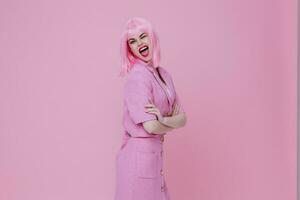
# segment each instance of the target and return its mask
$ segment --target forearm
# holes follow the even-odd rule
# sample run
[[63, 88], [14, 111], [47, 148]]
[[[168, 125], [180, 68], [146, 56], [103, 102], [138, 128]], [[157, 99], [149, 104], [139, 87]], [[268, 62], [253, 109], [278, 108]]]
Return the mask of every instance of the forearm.
[[162, 123], [164, 125], [168, 127], [175, 128], [179, 128], [185, 125], [186, 121], [186, 118], [184, 113], [182, 113], [175, 115], [171, 116], [163, 117], [161, 121], [159, 122]]
[[157, 120], [150, 120], [152, 121], [145, 122], [144, 125], [145, 130], [151, 134], [165, 134], [170, 131], [174, 129], [174, 128], [167, 126], [163, 124]]
[[153, 125], [153, 128], [152, 133], [155, 134], [163, 134], [170, 131], [174, 129], [173, 127], [170, 127], [163, 124], [157, 120]]

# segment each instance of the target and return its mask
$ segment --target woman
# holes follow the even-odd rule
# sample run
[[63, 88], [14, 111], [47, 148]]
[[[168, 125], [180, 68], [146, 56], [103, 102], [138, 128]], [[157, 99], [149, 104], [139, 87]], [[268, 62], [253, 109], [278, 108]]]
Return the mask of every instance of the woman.
[[158, 65], [160, 58], [160, 51], [158, 39], [156, 34], [149, 23], [145, 19], [136, 17], [129, 20], [126, 25], [126, 28], [122, 36], [121, 47], [122, 68], [121, 75], [128, 74], [124, 89], [124, 105], [123, 124], [124, 130], [123, 143], [117, 155], [116, 162], [116, 187], [115, 200], [170, 200], [170, 197], [164, 176], [163, 163], [163, 146], [164, 136], [171, 130], [184, 126], [186, 122], [185, 112], [176, 93], [171, 75], [165, 69]]

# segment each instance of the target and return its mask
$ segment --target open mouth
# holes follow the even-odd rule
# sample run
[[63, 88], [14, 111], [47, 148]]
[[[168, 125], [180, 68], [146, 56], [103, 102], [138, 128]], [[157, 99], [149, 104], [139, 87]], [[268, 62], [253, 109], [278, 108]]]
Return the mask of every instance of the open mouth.
[[147, 45], [145, 45], [139, 49], [139, 52], [142, 56], [147, 57], [149, 53], [149, 49]]

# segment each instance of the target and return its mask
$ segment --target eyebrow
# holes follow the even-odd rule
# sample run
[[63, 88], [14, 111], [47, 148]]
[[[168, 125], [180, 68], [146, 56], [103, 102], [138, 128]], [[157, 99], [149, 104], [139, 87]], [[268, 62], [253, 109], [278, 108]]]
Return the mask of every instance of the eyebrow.
[[[134, 40], [134, 38], [133, 38], [131, 38], [127, 41]], [[146, 33], [144, 33], [140, 34], [139, 38], [140, 37], [144, 34]]]

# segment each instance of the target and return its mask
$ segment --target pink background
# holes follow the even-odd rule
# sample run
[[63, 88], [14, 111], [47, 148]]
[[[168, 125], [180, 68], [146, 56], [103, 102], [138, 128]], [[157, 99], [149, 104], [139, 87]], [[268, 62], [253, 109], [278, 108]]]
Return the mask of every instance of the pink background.
[[297, 22], [297, 0], [265, 0], [143, 1], [139, 0], [129, 1], [75, 1], [7, 0], [0, 3], [0, 200], [112, 200], [115, 188], [115, 156], [121, 144], [122, 88], [124, 79], [118, 77], [119, 69], [119, 46], [121, 33], [127, 19], [136, 16], [145, 17], [151, 22], [159, 35], [162, 52], [161, 66], [165, 67], [172, 75], [179, 94], [187, 112], [188, 121], [186, 126], [169, 133], [165, 141], [165, 174], [173, 200], [296, 200], [296, 142]]

